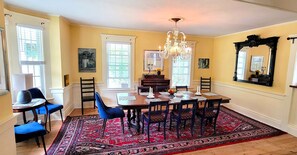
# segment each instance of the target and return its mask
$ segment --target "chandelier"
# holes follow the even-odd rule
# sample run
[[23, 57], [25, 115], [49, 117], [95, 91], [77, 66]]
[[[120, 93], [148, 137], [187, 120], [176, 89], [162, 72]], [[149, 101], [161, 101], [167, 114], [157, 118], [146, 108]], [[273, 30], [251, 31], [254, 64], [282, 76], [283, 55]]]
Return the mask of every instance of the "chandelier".
[[186, 37], [184, 33], [179, 31], [177, 27], [177, 22], [183, 19], [181, 18], [172, 18], [169, 20], [175, 22], [175, 26], [173, 29], [173, 31], [168, 31], [167, 33], [167, 37], [166, 42], [164, 46], [164, 50], [162, 52], [161, 47], [162, 46], [159, 46], [160, 56], [161, 58], [166, 59], [170, 56], [174, 59], [172, 60], [181, 59], [186, 59], [190, 58], [192, 51], [191, 53], [191, 48], [187, 46]]

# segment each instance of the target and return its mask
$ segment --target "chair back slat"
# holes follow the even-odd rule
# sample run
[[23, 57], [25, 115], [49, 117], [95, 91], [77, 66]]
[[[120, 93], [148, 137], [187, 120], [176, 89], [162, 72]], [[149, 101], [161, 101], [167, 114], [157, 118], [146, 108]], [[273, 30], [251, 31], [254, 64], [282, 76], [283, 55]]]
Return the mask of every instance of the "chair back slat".
[[200, 88], [201, 90], [205, 90], [211, 92], [211, 77], [207, 78], [200, 77]]
[[145, 86], [138, 86], [137, 91], [138, 95], [139, 94], [142, 92], [149, 92], [149, 88], [151, 87]]
[[188, 91], [188, 86], [176, 86], [176, 91], [180, 91], [183, 90]]
[[83, 103], [86, 102], [93, 101], [94, 103], [94, 109], [95, 107], [95, 81], [94, 77], [92, 78], [84, 78], [84, 79], [80, 77], [80, 81], [81, 97], [81, 106], [82, 116], [83, 114]]
[[154, 91], [159, 92], [166, 92], [169, 88], [169, 86], [156, 86], [156, 90]]
[[197, 108], [198, 101], [197, 99], [193, 99], [191, 100], [181, 100], [181, 102], [179, 103], [177, 107], [178, 111], [178, 117], [181, 117], [182, 113], [186, 111], [190, 112], [191, 111], [193, 115], [192, 117], [195, 117], [196, 110]]
[[95, 96], [95, 82], [94, 77], [90, 79], [86, 79], [80, 78], [81, 94], [82, 100], [84, 96], [91, 96], [89, 95]]
[[154, 113], [158, 113], [163, 114], [161, 113], [165, 114], [165, 119], [166, 119], [168, 114], [169, 108], [169, 101], [157, 101], [155, 102], [150, 102], [148, 108], [149, 111], [148, 114], [149, 121], [151, 118], [151, 114]]
[[[207, 99], [204, 104], [203, 108], [203, 112], [202, 114], [206, 117], [217, 117], [219, 113], [222, 100], [223, 99]], [[210, 112], [214, 115], [208, 115], [206, 114], [210, 114]]]

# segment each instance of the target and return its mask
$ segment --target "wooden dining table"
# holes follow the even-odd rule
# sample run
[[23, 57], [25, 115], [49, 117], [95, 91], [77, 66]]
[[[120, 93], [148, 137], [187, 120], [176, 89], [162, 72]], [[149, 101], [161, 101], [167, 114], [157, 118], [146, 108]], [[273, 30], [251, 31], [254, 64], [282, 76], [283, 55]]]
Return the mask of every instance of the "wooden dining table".
[[[140, 122], [141, 110], [143, 109], [147, 109], [149, 104], [149, 102], [158, 101], [169, 101], [169, 105], [173, 106], [177, 104], [182, 100], [197, 99], [199, 103], [200, 102], [206, 101], [208, 99], [222, 99], [222, 103], [229, 103], [231, 99], [231, 98], [225, 96], [210, 92], [201, 92], [201, 95], [195, 95], [195, 93], [189, 91], [185, 91], [182, 96], [178, 97], [173, 96], [175, 95], [170, 95], [165, 92], [158, 92], [154, 93], [154, 98], [147, 98], [148, 94], [144, 93], [143, 94], [139, 94], [135, 92], [129, 93], [117, 93], [117, 104], [125, 110], [127, 110], [127, 120], [129, 128], [132, 126], [135, 126], [138, 133], [140, 132]], [[136, 110], [136, 121], [134, 125], [131, 121], [131, 112], [132, 108]]]

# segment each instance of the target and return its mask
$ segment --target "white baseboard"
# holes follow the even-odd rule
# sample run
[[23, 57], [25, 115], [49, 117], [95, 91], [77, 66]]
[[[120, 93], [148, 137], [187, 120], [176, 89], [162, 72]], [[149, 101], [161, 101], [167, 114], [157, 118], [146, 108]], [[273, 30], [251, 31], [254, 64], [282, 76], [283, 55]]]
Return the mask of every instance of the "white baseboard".
[[235, 104], [229, 103], [231, 104], [225, 104], [224, 106], [235, 111], [251, 118], [259, 121], [263, 123], [267, 124], [276, 128], [281, 129], [281, 121], [267, 116], [252, 110], [248, 109], [244, 107], [239, 106]]
[[261, 91], [253, 89], [236, 86], [229, 84], [222, 83], [218, 82], [214, 82], [213, 86], [213, 90], [219, 94], [227, 96], [231, 98], [230, 104], [224, 104], [229, 108], [245, 115], [259, 121], [285, 131], [287, 129], [282, 125], [284, 116], [283, 112], [285, 99], [287, 95], [268, 92]]
[[289, 124], [288, 127], [288, 131], [287, 132], [291, 134], [296, 137], [297, 137], [297, 125], [295, 124]]

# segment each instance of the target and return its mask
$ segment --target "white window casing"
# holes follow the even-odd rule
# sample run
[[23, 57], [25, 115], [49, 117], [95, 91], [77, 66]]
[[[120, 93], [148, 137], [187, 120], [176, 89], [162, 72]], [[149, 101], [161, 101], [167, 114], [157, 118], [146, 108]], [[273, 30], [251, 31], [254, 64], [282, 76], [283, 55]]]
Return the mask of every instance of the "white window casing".
[[[135, 36], [127, 36], [117, 35], [101, 34], [102, 46], [102, 77], [104, 84], [105, 89], [110, 89], [115, 90], [119, 89], [120, 90], [124, 90], [129, 89], [127, 90], [133, 89], [134, 73], [134, 63], [135, 43]], [[110, 79], [108, 73], [109, 73], [108, 68], [111, 66], [108, 66], [109, 61], [108, 59], [108, 55], [107, 51], [108, 46], [107, 48], [108, 43], [110, 45], [112, 44], [120, 46], [121, 45], [129, 45], [130, 51], [131, 51], [128, 55], [129, 62], [128, 60], [128, 62], [130, 67], [128, 69], [130, 74], [129, 77], [130, 77], [129, 82], [129, 88], [126, 88], [126, 86], [122, 86], [121, 88], [113, 88], [113, 87], [108, 85], [108, 80]], [[125, 55], [120, 55], [122, 56], [117, 55], [118, 56], [122, 58], [127, 56]], [[115, 56], [117, 56], [116, 55], [112, 55]]]

